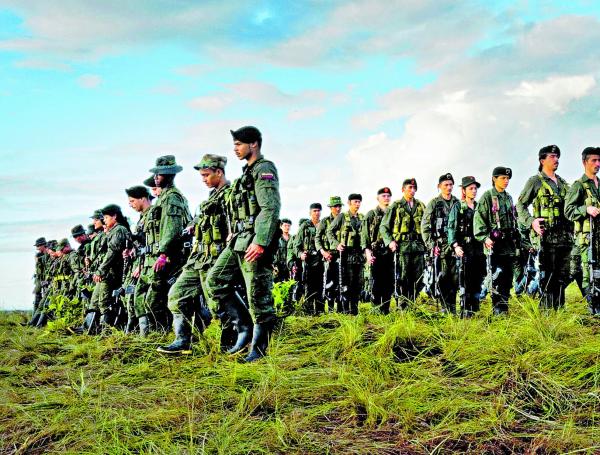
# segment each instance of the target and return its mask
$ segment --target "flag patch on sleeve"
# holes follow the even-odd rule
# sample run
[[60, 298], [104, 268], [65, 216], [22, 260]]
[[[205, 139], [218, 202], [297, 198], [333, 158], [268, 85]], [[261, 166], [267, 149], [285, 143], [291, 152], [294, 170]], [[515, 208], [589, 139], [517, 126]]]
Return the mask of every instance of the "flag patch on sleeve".
[[274, 174], [272, 173], [262, 173], [260, 177], [263, 180], [274, 180]]

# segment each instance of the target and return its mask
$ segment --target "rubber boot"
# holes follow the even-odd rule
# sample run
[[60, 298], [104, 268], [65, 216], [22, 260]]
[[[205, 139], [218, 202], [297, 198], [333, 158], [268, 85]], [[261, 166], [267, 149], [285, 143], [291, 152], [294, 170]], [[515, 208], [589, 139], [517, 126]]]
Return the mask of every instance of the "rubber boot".
[[125, 328], [125, 332], [126, 334], [130, 334], [135, 333], [138, 326], [138, 318], [133, 315], [129, 315], [127, 321]]
[[227, 316], [229, 316], [230, 321], [237, 333], [237, 338], [232, 348], [228, 349], [226, 353], [234, 354], [246, 348], [253, 338], [253, 324], [251, 316], [246, 307], [237, 300], [233, 298], [227, 310]]
[[104, 333], [108, 332], [111, 327], [111, 324], [112, 316], [110, 312], [106, 312], [101, 314], [100, 319], [100, 333]]
[[84, 322], [86, 329], [83, 333], [89, 335], [97, 335], [100, 330], [100, 315], [99, 311], [91, 311], [86, 314], [86, 318]]
[[150, 331], [150, 322], [148, 316], [149, 315], [143, 315], [138, 318], [139, 332], [139, 333], [142, 338], [147, 337]]
[[29, 326], [33, 327], [37, 326], [37, 324], [41, 315], [41, 313], [39, 312], [35, 312], [32, 316], [31, 320], [28, 323]]
[[183, 354], [187, 355], [192, 354], [191, 343], [191, 328], [188, 319], [182, 314], [173, 314], [173, 327], [176, 338], [170, 345], [164, 346], [159, 346], [157, 349], [158, 352], [166, 354]]
[[225, 322], [227, 323], [222, 322], [221, 327], [220, 346], [221, 352], [226, 352], [232, 348], [236, 344], [237, 340], [237, 332], [231, 322]]
[[271, 318], [270, 320], [254, 324], [254, 326], [252, 343], [250, 352], [244, 360], [246, 362], [253, 362], [265, 356], [267, 351], [269, 341], [275, 322], [275, 318]]
[[42, 312], [37, 319], [35, 327], [39, 329], [43, 328], [47, 325], [48, 319], [48, 317], [46, 313]]

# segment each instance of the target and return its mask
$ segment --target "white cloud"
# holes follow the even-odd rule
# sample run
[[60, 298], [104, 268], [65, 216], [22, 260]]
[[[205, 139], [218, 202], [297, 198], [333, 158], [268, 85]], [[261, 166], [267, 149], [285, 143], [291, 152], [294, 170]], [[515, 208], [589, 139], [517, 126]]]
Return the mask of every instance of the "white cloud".
[[98, 88], [102, 82], [102, 77], [98, 75], [92, 74], [86, 74], [77, 78], [77, 84], [83, 88], [90, 89]]
[[319, 106], [295, 109], [289, 112], [286, 118], [291, 121], [297, 121], [301, 120], [312, 119], [323, 116], [326, 112], [326, 108]]

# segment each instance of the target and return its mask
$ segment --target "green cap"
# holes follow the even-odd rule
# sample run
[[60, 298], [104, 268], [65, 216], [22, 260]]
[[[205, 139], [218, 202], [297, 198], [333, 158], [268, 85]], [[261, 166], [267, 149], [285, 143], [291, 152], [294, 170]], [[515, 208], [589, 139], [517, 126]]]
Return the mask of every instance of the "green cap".
[[82, 225], [80, 224], [75, 226], [71, 229], [71, 234], [73, 237], [77, 237], [78, 236], [83, 235], [86, 233]]
[[503, 166], [499, 166], [495, 168], [494, 168], [492, 173], [493, 177], [503, 176], [505, 175], [509, 177], [510, 178], [512, 178], [512, 170], [509, 168]]
[[148, 171], [154, 174], [171, 175], [176, 174], [182, 171], [183, 169], [181, 166], [177, 165], [174, 155], [165, 155], [157, 158], [155, 167], [152, 168]]
[[55, 251], [60, 251], [64, 248], [68, 246], [70, 247], [70, 244], [68, 240], [69, 239], [63, 238], [57, 244], [55, 248]]
[[153, 188], [157, 187], [156, 186], [153, 175], [149, 177], [143, 181], [143, 184], [148, 187]]
[[219, 169], [224, 170], [227, 162], [227, 158], [223, 156], [212, 154], [205, 154], [202, 158], [200, 162], [193, 167], [197, 170], [206, 169]]
[[47, 248], [53, 250], [56, 248], [57, 242], [56, 240], [49, 240], [47, 243]]
[[339, 206], [345, 205], [343, 204], [340, 196], [331, 196], [329, 200], [329, 201], [328, 207]]
[[88, 225], [86, 233], [89, 235], [93, 234], [95, 231], [95, 226], [93, 224], [89, 224], [91, 225]]
[[103, 220], [103, 215], [101, 210], [95, 210], [93, 214], [90, 218], [95, 219]]
[[47, 241], [46, 241], [45, 237], [39, 237], [35, 242], [34, 246], [36, 247], [43, 246], [47, 245]]

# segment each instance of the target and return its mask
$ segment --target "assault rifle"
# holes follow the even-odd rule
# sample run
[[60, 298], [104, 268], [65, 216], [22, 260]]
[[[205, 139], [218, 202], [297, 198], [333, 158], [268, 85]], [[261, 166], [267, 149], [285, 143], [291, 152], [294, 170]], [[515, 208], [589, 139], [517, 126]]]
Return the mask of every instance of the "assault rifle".
[[590, 227], [589, 240], [588, 253], [589, 275], [589, 283], [587, 295], [588, 302], [589, 306], [594, 305], [594, 301], [591, 299], [596, 299], [600, 294], [600, 290], [598, 287], [597, 282], [600, 278], [600, 270], [596, 269], [596, 264], [597, 260], [594, 254], [594, 218], [590, 215]]
[[466, 316], [467, 307], [466, 306], [466, 296], [465, 273], [466, 257], [457, 257], [457, 263], [458, 281], [459, 289], [460, 309], [462, 317]]
[[340, 251], [338, 262], [338, 302], [342, 309], [342, 312], [346, 312], [348, 303], [347, 294], [348, 286], [344, 285], [343, 274], [343, 251]]
[[488, 292], [492, 295], [498, 293], [494, 285], [495, 280], [497, 280], [502, 270], [499, 266], [493, 271], [492, 262], [492, 252], [491, 249], [486, 258], [486, 269], [487, 273], [482, 286], [480, 296], [480, 300], [484, 299]]

